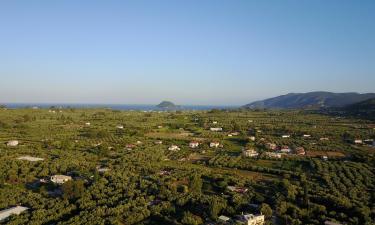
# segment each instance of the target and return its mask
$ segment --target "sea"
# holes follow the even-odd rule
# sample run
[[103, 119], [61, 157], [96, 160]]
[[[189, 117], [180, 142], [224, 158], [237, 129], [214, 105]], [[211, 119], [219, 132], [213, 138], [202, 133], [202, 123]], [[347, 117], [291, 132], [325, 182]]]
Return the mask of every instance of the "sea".
[[[159, 108], [154, 105], [142, 104], [80, 104], [76, 103], [72, 104], [64, 103], [65, 104], [57, 103], [3, 103], [0, 105], [5, 105], [6, 107], [11, 109], [24, 108], [39, 108], [43, 109], [54, 108], [103, 108], [116, 110], [120, 110], [149, 111], [163, 111], [163, 109]], [[191, 111], [211, 110], [214, 109], [234, 109], [239, 107], [237, 106], [226, 106], [194, 105], [181, 105], [174, 110]]]

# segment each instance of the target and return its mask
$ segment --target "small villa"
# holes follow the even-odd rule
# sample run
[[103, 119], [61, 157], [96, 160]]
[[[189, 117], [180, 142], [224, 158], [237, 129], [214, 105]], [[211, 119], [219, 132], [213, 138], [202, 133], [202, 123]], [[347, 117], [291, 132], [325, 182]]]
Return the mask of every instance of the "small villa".
[[268, 143], [265, 144], [265, 147], [270, 150], [276, 150], [277, 146], [276, 144], [268, 142]]
[[116, 128], [119, 129], [124, 129], [124, 126], [122, 125], [117, 125]]
[[158, 174], [162, 176], [169, 175], [171, 175], [171, 172], [166, 170], [161, 170], [161, 172], [160, 170]]
[[304, 134], [303, 137], [306, 138], [310, 138], [312, 136], [308, 134]]
[[281, 158], [282, 156], [282, 154], [281, 153], [273, 152], [264, 152], [264, 156], [271, 158]]
[[58, 184], [62, 184], [73, 179], [72, 178], [71, 176], [61, 175], [54, 175], [50, 177], [51, 182]]
[[29, 209], [29, 208], [21, 206], [16, 206], [8, 209], [2, 210], [0, 212], [0, 222], [5, 220], [12, 215], [18, 215], [25, 211]]
[[305, 155], [306, 153], [305, 154], [305, 149], [302, 147], [297, 147], [295, 150], [295, 154], [300, 155]]
[[170, 151], [178, 151], [181, 149], [176, 145], [172, 145], [167, 149]]
[[324, 225], [341, 225], [343, 224], [331, 221], [326, 221], [325, 220]]
[[28, 156], [23, 156], [16, 158], [19, 160], [32, 161], [30, 162], [42, 161], [45, 159], [41, 158], [40, 158]]
[[227, 189], [233, 192], [240, 193], [242, 194], [247, 192], [248, 190], [248, 189], [243, 187], [227, 186]]
[[363, 144], [363, 141], [360, 139], [355, 139], [354, 142], [354, 144]]
[[210, 142], [210, 148], [217, 148], [221, 145], [220, 144], [219, 142]]
[[223, 128], [219, 127], [214, 127], [209, 129], [211, 130], [209, 131], [218, 132], [219, 132], [223, 130]]
[[97, 166], [96, 168], [99, 173], [104, 173], [110, 170], [110, 169], [105, 167]]
[[159, 145], [163, 143], [161, 140], [158, 140], [153, 143]]
[[323, 141], [328, 141], [330, 139], [326, 137], [322, 137], [318, 140]]
[[230, 218], [226, 216], [222, 215], [218, 217], [218, 221], [222, 223], [226, 223], [226, 222], [230, 221]]
[[245, 147], [242, 151], [242, 155], [246, 157], [256, 157], [260, 154], [258, 152], [253, 149], [245, 149]]
[[190, 149], [191, 148], [195, 148], [199, 147], [199, 142], [195, 141], [191, 141], [189, 144]]
[[86, 126], [90, 126], [92, 124], [90, 122], [86, 122], [85, 124]]
[[251, 136], [250, 135], [249, 140], [254, 141], [256, 140], [256, 137], [255, 136]]
[[258, 215], [248, 214], [244, 214], [246, 215], [241, 215], [240, 219], [239, 217], [239, 222], [241, 222], [245, 224], [246, 225], [264, 225], [265, 221], [265, 219], [264, 215]]
[[290, 153], [291, 151], [291, 149], [289, 148], [290, 147], [285, 145], [281, 147], [280, 152], [283, 153]]
[[365, 139], [364, 141], [363, 139], [363, 143], [367, 145], [372, 145], [374, 140], [372, 139]]
[[133, 144], [126, 144], [125, 147], [127, 150], [131, 150], [137, 146]]
[[285, 138], [290, 138], [290, 135], [283, 135], [280, 137]]
[[18, 146], [19, 142], [20, 141], [14, 140], [9, 141], [7, 142], [7, 146], [11, 147], [15, 147]]

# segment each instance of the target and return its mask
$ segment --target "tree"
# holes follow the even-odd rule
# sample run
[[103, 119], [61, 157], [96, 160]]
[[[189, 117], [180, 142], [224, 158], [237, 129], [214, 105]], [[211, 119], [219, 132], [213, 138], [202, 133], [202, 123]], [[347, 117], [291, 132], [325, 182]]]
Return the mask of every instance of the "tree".
[[262, 203], [260, 208], [260, 212], [267, 218], [271, 218], [272, 216], [273, 211], [272, 211], [271, 207], [267, 204], [266, 203]]
[[192, 225], [198, 225], [203, 223], [202, 219], [200, 217], [193, 214], [189, 212], [184, 212], [184, 213], [183, 217], [181, 221], [183, 224]]
[[216, 219], [221, 211], [222, 209], [226, 208], [226, 201], [220, 198], [221, 197], [214, 196], [212, 200], [211, 198], [209, 209], [210, 209], [210, 214], [212, 219]]
[[201, 177], [198, 175], [194, 175], [190, 180], [189, 189], [194, 193], [201, 193], [202, 185], [203, 183]]
[[80, 197], [84, 191], [85, 189], [83, 180], [78, 180], [74, 181], [69, 181], [64, 183], [61, 188], [62, 188], [63, 196], [64, 199], [76, 199]]

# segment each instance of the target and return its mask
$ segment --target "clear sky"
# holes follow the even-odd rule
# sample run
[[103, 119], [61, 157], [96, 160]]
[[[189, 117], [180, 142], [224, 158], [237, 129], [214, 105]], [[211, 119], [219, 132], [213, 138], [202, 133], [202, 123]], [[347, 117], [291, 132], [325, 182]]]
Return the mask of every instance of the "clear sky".
[[175, 0], [171, 1], [155, 0], [114, 1], [110, 0], [64, 0], [58, 1], [44, 0], [1, 0], [0, 8], [0, 102], [105, 103], [154, 104], [164, 100], [171, 100], [179, 104], [240, 105], [256, 100], [292, 92], [324, 91], [345, 92], [375, 92], [375, 0], [257, 0], [224, 0]]

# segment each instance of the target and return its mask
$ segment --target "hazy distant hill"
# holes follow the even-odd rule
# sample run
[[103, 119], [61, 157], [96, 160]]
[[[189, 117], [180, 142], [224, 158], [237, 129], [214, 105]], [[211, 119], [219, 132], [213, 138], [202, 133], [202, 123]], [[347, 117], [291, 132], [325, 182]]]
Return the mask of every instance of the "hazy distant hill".
[[370, 98], [372, 99], [367, 99], [367, 100], [352, 104], [345, 107], [345, 109], [350, 110], [375, 110], [375, 98]]
[[354, 93], [343, 93], [321, 92], [311, 92], [307, 93], [289, 93], [289, 94], [254, 102], [243, 106], [246, 108], [279, 108], [283, 109], [304, 108], [322, 108], [337, 107], [341, 107], [356, 103], [367, 100], [371, 98], [375, 98], [375, 93], [368, 93], [364, 94]]
[[341, 107], [334, 107], [325, 109], [321, 111], [322, 113], [327, 114], [339, 116], [347, 116], [370, 120], [375, 121], [375, 98], [371, 98], [363, 101]]
[[375, 120], [375, 98], [371, 98], [364, 101], [363, 101], [349, 105], [340, 109], [342, 114], [346, 115], [358, 117], [371, 120]]
[[156, 105], [156, 107], [161, 109], [168, 110], [174, 110], [180, 108], [180, 107], [176, 105], [172, 102], [168, 101], [162, 101], [160, 104]]

